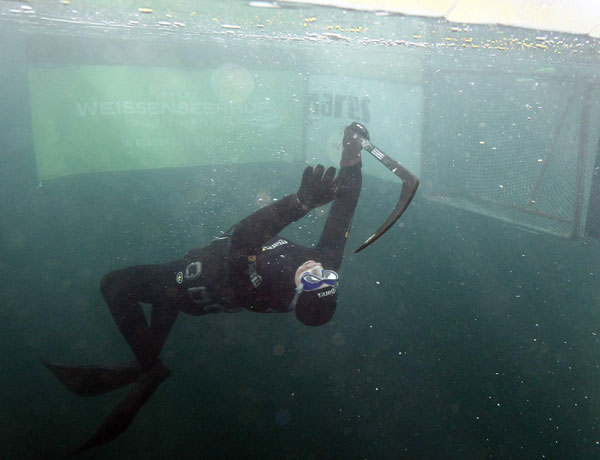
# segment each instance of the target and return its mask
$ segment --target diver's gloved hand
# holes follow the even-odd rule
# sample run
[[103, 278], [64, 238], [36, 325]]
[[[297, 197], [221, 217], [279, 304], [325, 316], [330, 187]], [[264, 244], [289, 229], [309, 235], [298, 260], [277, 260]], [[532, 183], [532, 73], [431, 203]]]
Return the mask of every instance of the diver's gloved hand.
[[342, 157], [340, 161], [340, 167], [346, 167], [355, 165], [361, 163], [362, 141], [356, 136], [359, 136], [365, 139], [370, 140], [369, 132], [365, 126], [356, 122], [354, 122], [347, 126], [344, 131]]
[[300, 187], [297, 193], [297, 198], [300, 205], [307, 210], [321, 206], [328, 203], [333, 200], [335, 196], [334, 179], [336, 168], [330, 166], [324, 174], [324, 166], [320, 164], [314, 168], [310, 166], [306, 167], [304, 171]]

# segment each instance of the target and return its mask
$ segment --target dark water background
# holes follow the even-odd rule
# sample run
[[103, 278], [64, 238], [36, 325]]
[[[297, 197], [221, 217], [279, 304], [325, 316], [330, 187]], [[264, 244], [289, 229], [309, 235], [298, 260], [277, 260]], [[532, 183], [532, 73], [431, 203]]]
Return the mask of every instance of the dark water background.
[[[305, 328], [290, 315], [236, 314], [178, 318], [162, 355], [172, 374], [145, 406], [129, 429], [114, 442], [80, 456], [92, 459], [400, 459], [600, 459], [598, 416], [600, 408], [600, 374], [599, 245], [597, 240], [567, 240], [523, 231], [498, 221], [430, 202], [418, 195], [400, 224], [362, 254], [350, 254], [393, 208], [400, 185], [366, 177], [344, 263], [337, 312], [331, 323], [319, 328]], [[114, 325], [97, 287], [101, 275], [118, 267], [177, 259], [191, 247], [201, 246], [257, 207], [256, 197], [265, 190], [274, 197], [295, 191], [302, 165], [255, 165], [98, 174], [52, 180], [38, 188], [34, 166], [23, 46], [12, 31], [2, 31], [0, 51], [2, 81], [0, 123], [0, 275], [0, 349], [3, 355], [0, 376], [0, 459], [56, 458], [85, 441], [127, 389], [94, 398], [79, 398], [68, 393], [46, 370], [38, 359], [75, 363], [110, 363], [128, 361], [133, 357]], [[317, 239], [323, 219], [289, 229], [286, 235], [305, 243]]]

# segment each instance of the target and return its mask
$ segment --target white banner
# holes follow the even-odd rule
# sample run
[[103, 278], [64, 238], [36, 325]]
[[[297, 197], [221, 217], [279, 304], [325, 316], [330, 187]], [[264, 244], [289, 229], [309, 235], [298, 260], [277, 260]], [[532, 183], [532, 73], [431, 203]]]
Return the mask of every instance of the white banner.
[[[309, 77], [309, 110], [306, 147], [307, 151], [307, 161], [312, 164], [321, 163], [327, 166], [338, 166], [341, 155], [343, 128], [353, 121], [363, 123], [369, 130], [372, 142], [391, 157], [398, 161], [418, 176], [420, 175], [420, 164], [422, 125], [423, 91], [420, 85], [348, 77], [317, 75]], [[367, 153], [363, 151], [363, 173], [376, 176], [387, 180], [399, 180], [382, 165]]]

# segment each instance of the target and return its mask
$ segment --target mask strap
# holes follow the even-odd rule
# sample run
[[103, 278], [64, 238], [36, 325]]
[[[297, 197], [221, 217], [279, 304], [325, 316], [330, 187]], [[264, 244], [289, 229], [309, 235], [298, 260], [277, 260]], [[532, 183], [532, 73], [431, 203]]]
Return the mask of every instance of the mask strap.
[[294, 296], [288, 308], [288, 311], [290, 311], [294, 310], [295, 307], [299, 296], [301, 292], [303, 292], [304, 289], [302, 285], [301, 285], [297, 287], [296, 287]]

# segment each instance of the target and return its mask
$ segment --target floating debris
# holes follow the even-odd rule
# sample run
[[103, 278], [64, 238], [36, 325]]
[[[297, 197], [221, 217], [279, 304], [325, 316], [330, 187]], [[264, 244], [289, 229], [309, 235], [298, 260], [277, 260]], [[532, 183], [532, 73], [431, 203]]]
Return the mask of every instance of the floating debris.
[[153, 9], [152, 8], [142, 7], [143, 8], [138, 8], [138, 11], [141, 13], [150, 14], [148, 13], [153, 13]]
[[267, 8], [279, 8], [279, 6], [276, 1], [271, 2], [265, 1], [250, 1], [248, 4], [249, 6]]
[[350, 38], [343, 36], [339, 34], [331, 33], [324, 33], [323, 36], [336, 40], [351, 41]]
[[545, 67], [543, 68], [539, 68], [534, 71], [534, 73], [539, 74], [552, 74], [556, 72], [556, 69], [553, 67]]
[[241, 29], [241, 27], [237, 25], [227, 24], [220, 24], [221, 28], [228, 29]]

